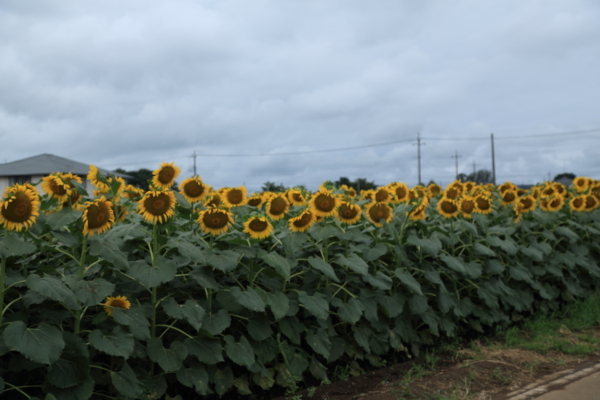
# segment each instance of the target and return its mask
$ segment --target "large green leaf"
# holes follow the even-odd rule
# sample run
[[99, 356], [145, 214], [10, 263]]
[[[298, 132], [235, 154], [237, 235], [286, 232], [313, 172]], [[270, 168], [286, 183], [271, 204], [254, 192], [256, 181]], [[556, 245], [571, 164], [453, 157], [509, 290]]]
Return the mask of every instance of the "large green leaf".
[[496, 257], [496, 253], [490, 248], [480, 243], [476, 242], [473, 245], [474, 250], [476, 254], [481, 255], [492, 257]]
[[418, 315], [424, 313], [429, 307], [427, 300], [427, 297], [422, 295], [413, 295], [409, 300], [409, 306], [412, 313]]
[[[387, 246], [383, 243], [377, 243], [373, 246], [366, 246], [363, 252], [363, 257], [364, 261], [368, 262], [376, 260], [382, 256], [387, 253]], [[360, 259], [357, 255], [356, 257]]]
[[283, 247], [286, 252], [288, 256], [292, 256], [300, 250], [304, 244], [308, 241], [308, 236], [304, 233], [295, 233], [286, 236], [282, 240]]
[[67, 332], [63, 332], [63, 338], [65, 342], [65, 347], [59, 359], [53, 363], [48, 368], [47, 380], [53, 385], [59, 388], [67, 388], [82, 384], [89, 378], [89, 353], [85, 342], [80, 338], [74, 334]]
[[205, 312], [203, 308], [196, 302], [190, 299], [186, 300], [184, 304], [178, 304], [171, 296], [162, 302], [162, 306], [166, 313], [172, 318], [185, 320], [197, 330], [201, 328]]
[[69, 275], [64, 277], [63, 276], [63, 281], [72, 289], [77, 299], [85, 305], [88, 306], [92, 306], [97, 304], [113, 293], [115, 286], [114, 284], [101, 278], [95, 278], [91, 280], [86, 280], [75, 275]]
[[402, 311], [405, 303], [405, 300], [400, 293], [396, 292], [389, 296], [381, 294], [377, 297], [377, 302], [381, 305], [383, 314], [384, 314], [390, 318], [394, 318], [399, 315]]
[[223, 396], [228, 390], [232, 388], [234, 381], [234, 377], [231, 367], [227, 366], [223, 369], [217, 369], [214, 375], [214, 383], [215, 391], [219, 396]]
[[270, 308], [276, 320], [278, 320], [286, 316], [290, 308], [290, 304], [289, 300], [286, 295], [282, 292], [277, 291], [272, 293], [268, 292], [264, 292], [266, 299], [265, 301]]
[[248, 319], [247, 329], [249, 334], [251, 338], [257, 341], [262, 341], [267, 339], [272, 336], [273, 332], [271, 328], [270, 323], [265, 314], [264, 314]]
[[395, 276], [414, 293], [421, 295], [423, 294], [421, 288], [421, 286], [417, 280], [410, 274], [408, 272], [401, 269], [395, 269]]
[[172, 239], [167, 242], [167, 246], [178, 249], [181, 255], [188, 258], [197, 264], [206, 264], [206, 259], [204, 253], [200, 247], [189, 242], [182, 238], [177, 239]]
[[300, 291], [298, 297], [300, 302], [305, 308], [309, 312], [313, 315], [318, 318], [327, 319], [329, 315], [329, 304], [326, 299], [324, 295], [320, 293], [316, 293], [312, 296], [308, 295], [305, 291]]
[[81, 309], [72, 290], [67, 287], [60, 279], [50, 276], [41, 277], [36, 274], [30, 274], [27, 278], [26, 283], [28, 288], [48, 298], [61, 302], [67, 307], [72, 310], [77, 310]]
[[54, 230], [59, 230], [73, 222], [77, 220], [82, 217], [82, 212], [67, 207], [62, 209], [47, 216], [47, 224]]
[[417, 247], [419, 247], [425, 252], [433, 257], [437, 257], [438, 254], [442, 248], [442, 244], [440, 240], [435, 236], [427, 238], [420, 238], [413, 232], [407, 237], [407, 242]]
[[[91, 376], [81, 383], [71, 387], [65, 388], [59, 388], [51, 386], [47, 389], [51, 392], [46, 395], [45, 400], [87, 400], [91, 398], [94, 391], [95, 381]], [[30, 399], [33, 400], [34, 398]]]
[[129, 265], [127, 256], [124, 252], [120, 250], [118, 241], [109, 239], [104, 236], [100, 236], [98, 237], [90, 237], [89, 242], [89, 248], [90, 254], [99, 256], [111, 263], [118, 268], [125, 271]]
[[239, 262], [241, 258], [241, 254], [231, 250], [225, 250], [220, 253], [214, 253], [207, 257], [207, 263], [211, 266], [221, 271], [226, 273], [231, 271], [235, 269]]
[[151, 288], [159, 286], [164, 283], [171, 281], [175, 276], [177, 272], [177, 267], [173, 261], [161, 256], [157, 257], [156, 265], [153, 266], [148, 264], [145, 260], [139, 260], [131, 263], [129, 270], [129, 274], [137, 280], [143, 285], [148, 288]]
[[[338, 308], [338, 315], [342, 321], [354, 324], [359, 321], [365, 309], [363, 305], [358, 299], [354, 298], [350, 298], [347, 303], [338, 298], [332, 298], [332, 305]], [[326, 358], [329, 356], [325, 356]]]
[[321, 272], [329, 278], [336, 282], [340, 282], [334, 271], [331, 265], [323, 260], [322, 258], [312, 256], [308, 258], [309, 264], [314, 268]]
[[148, 355], [151, 360], [158, 363], [161, 368], [166, 372], [174, 372], [178, 370], [183, 366], [183, 362], [188, 354], [188, 349], [184, 344], [178, 341], [171, 341], [169, 349], [165, 348], [160, 338], [155, 337], [148, 341], [147, 350]]
[[207, 372], [203, 365], [196, 365], [189, 368], [184, 367], [177, 371], [176, 375], [179, 382], [185, 386], [195, 389], [198, 394], [203, 395], [207, 395], [210, 393], [209, 382], [209, 377]]
[[219, 339], [215, 339], [202, 337], [195, 337], [191, 338], [184, 339], [184, 345], [188, 348], [189, 353], [197, 357], [199, 361], [208, 364], [215, 364], [224, 361], [222, 354], [222, 345]]
[[141, 308], [132, 308], [127, 310], [117, 307], [116, 306], [113, 310], [112, 316], [116, 322], [122, 325], [128, 326], [134, 337], [143, 340], [149, 340], [150, 336], [149, 321], [145, 316]]
[[253, 288], [249, 287], [246, 291], [242, 291], [239, 287], [235, 286], [230, 289], [231, 293], [237, 302], [244, 307], [245, 307], [253, 311], [265, 312], [265, 304], [263, 300]]
[[365, 276], [368, 272], [369, 267], [367, 263], [356, 254], [353, 253], [346, 257], [342, 254], [338, 254], [336, 258], [336, 262], [341, 265], [347, 267], [353, 271], [357, 273]]
[[306, 329], [305, 325], [298, 321], [297, 317], [287, 317], [282, 319], [279, 323], [279, 329], [285, 336], [289, 338], [292, 343], [299, 345], [301, 342], [301, 335]]
[[530, 271], [523, 266], [519, 264], [516, 264], [509, 267], [510, 275], [513, 279], [521, 281], [525, 281], [529, 282], [531, 281], [533, 277]]
[[203, 288], [215, 290], [220, 290], [220, 285], [216, 281], [210, 270], [206, 270], [202, 269], [203, 270], [195, 270], [190, 276]]
[[134, 372], [129, 365], [125, 362], [120, 372], [111, 371], [110, 374], [111, 381], [115, 388], [124, 396], [128, 398], [139, 399], [143, 392], [143, 386], [137, 378]]
[[572, 242], [576, 242], [576, 241], [580, 240], [580, 237], [568, 227], [561, 226], [554, 228], [554, 232], [558, 234], [559, 235], [566, 237]]
[[106, 334], [97, 329], [91, 332], [88, 337], [89, 344], [98, 350], [113, 356], [122, 357], [126, 359], [130, 357], [134, 350], [134, 339], [132, 334], [123, 330], [122, 326], [115, 326], [110, 334]]
[[231, 322], [231, 318], [227, 310], [223, 309], [219, 309], [216, 313], [205, 313], [202, 323], [202, 328], [207, 331], [212, 335], [217, 335], [221, 334], [224, 330], [230, 326]]
[[37, 247], [32, 243], [28, 242], [20, 235], [12, 234], [7, 231], [7, 232], [3, 238], [0, 238], [0, 255], [4, 257], [15, 256], [21, 256], [30, 254], [36, 251]]
[[376, 271], [375, 275], [367, 274], [362, 276], [363, 281], [367, 282], [376, 288], [382, 290], [391, 290], [393, 281], [392, 278], [387, 275], [381, 271]]
[[467, 274], [467, 268], [461, 259], [445, 254], [440, 254], [440, 259], [442, 259], [448, 267], [454, 270], [463, 274]]
[[43, 364], [51, 364], [58, 360], [65, 346], [65, 342], [61, 331], [56, 328], [45, 323], [40, 323], [37, 328], [28, 328], [24, 322], [20, 321], [14, 321], [4, 330], [3, 337], [6, 345], [22, 354], [27, 358], [33, 361]]
[[254, 364], [255, 360], [254, 350], [244, 335], [240, 335], [240, 340], [236, 342], [234, 337], [230, 335], [226, 335], [224, 338], [226, 343], [225, 347], [225, 351], [228, 357], [235, 363], [242, 366], [249, 368]]
[[519, 247], [519, 251], [526, 256], [533, 260], [542, 262], [544, 259], [543, 253], [539, 250], [537, 248], [520, 245]]
[[283, 257], [274, 251], [269, 253], [263, 250], [259, 250], [258, 257], [264, 261], [265, 263], [274, 268], [277, 273], [286, 280], [290, 279], [291, 270], [291, 266], [289, 260]]

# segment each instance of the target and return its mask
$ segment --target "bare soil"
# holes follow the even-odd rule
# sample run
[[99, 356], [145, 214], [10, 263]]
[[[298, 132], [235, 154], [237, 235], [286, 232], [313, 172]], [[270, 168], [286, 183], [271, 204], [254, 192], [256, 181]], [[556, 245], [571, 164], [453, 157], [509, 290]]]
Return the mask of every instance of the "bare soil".
[[[556, 351], [541, 354], [530, 350], [502, 348], [498, 345], [485, 346], [476, 342], [469, 348], [445, 354], [438, 354], [434, 357], [423, 357], [399, 364], [383, 368], [349, 379], [298, 392], [291, 395], [277, 398], [276, 400], [308, 400], [397, 400], [401, 399], [424, 400], [504, 400], [509, 393], [529, 385], [541, 377], [560, 371], [571, 369], [578, 370], [600, 361], [600, 353], [581, 355], [571, 355]], [[576, 344], [580, 336], [565, 329], [560, 335]], [[600, 339], [600, 327], [584, 333]]]

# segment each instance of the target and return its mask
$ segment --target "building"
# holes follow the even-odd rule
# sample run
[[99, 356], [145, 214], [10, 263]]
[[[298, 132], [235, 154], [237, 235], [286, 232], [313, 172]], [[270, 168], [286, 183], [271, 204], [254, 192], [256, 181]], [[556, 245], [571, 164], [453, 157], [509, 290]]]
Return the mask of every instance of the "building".
[[[86, 190], [90, 193], [96, 188], [86, 179], [90, 165], [68, 159], [50, 154], [42, 154], [33, 157], [2, 164], [0, 164], [0, 195], [4, 192], [5, 188], [15, 184], [28, 182], [35, 185], [39, 184], [42, 178], [52, 173], [58, 172], [65, 173], [72, 173], [80, 177]], [[130, 176], [112, 172], [99, 168], [100, 173], [109, 173], [126, 178]]]

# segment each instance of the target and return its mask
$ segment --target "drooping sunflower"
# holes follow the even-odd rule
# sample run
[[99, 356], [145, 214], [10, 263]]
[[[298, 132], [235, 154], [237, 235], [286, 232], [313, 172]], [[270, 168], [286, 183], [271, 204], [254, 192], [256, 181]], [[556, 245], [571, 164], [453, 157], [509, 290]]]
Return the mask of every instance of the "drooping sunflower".
[[241, 187], [229, 188], [224, 190], [222, 195], [223, 201], [227, 207], [231, 207], [240, 206], [246, 204], [247, 198], [247, 189], [243, 186], [239, 186]]
[[425, 220], [426, 218], [426, 209], [429, 204], [429, 203], [428, 199], [423, 199], [423, 201], [411, 211], [408, 215], [409, 219], [415, 221], [421, 220]]
[[449, 218], [456, 217], [459, 212], [459, 206], [456, 200], [444, 197], [442, 197], [439, 201], [437, 205], [437, 212], [445, 218]]
[[153, 173], [152, 183], [154, 187], [161, 190], [165, 190], [170, 188], [175, 182], [175, 180], [181, 172], [180, 168], [176, 166], [173, 162], [169, 163], [164, 162], [160, 164], [158, 169], [154, 170]]
[[83, 234], [91, 236], [95, 234], [100, 234], [108, 230], [113, 226], [115, 219], [112, 202], [106, 200], [103, 195], [99, 198], [85, 203], [83, 207]]
[[250, 196], [247, 201], [247, 205], [258, 208], [261, 207], [264, 202], [264, 199], [262, 195], [258, 194], [254, 194]]
[[517, 214], [521, 214], [533, 211], [536, 207], [536, 199], [532, 196], [534, 195], [527, 195], [519, 198], [518, 199], [514, 204], [515, 210]]
[[500, 193], [504, 193], [507, 190], [515, 190], [516, 192], [517, 187], [516, 185], [509, 181], [508, 181], [498, 186], [498, 190]]
[[333, 194], [329, 191], [319, 191], [314, 194], [311, 198], [309, 202], [310, 207], [314, 214], [321, 217], [327, 217], [334, 214], [336, 209], [339, 204], [339, 199]]
[[114, 308], [119, 308], [127, 310], [131, 307], [131, 303], [126, 296], [120, 296], [112, 297], [108, 296], [103, 304], [105, 312], [108, 316], [112, 316]]
[[517, 192], [512, 189], [508, 189], [503, 192], [501, 192], [501, 200], [502, 204], [507, 205], [513, 204], [518, 198]]
[[464, 190], [464, 183], [458, 180], [456, 180], [452, 182], [446, 187], [446, 191], [451, 188], [455, 188], [459, 193], [462, 193]]
[[265, 211], [270, 218], [275, 221], [284, 218], [285, 214], [289, 211], [290, 205], [284, 194], [281, 194], [274, 197], [270, 198], [267, 202]]
[[175, 197], [171, 191], [161, 191], [151, 190], [146, 192], [143, 196], [137, 203], [137, 212], [143, 216], [145, 220], [153, 224], [165, 222], [174, 215], [174, 210], [176, 203]]
[[350, 224], [354, 224], [360, 220], [361, 216], [361, 208], [356, 204], [351, 203], [347, 202], [343, 202], [336, 208], [335, 218], [339, 221], [343, 223]]
[[483, 214], [488, 214], [492, 212], [493, 210], [493, 205], [491, 200], [488, 196], [481, 194], [480, 194], [475, 197], [475, 212]]
[[374, 200], [375, 192], [374, 190], [361, 190], [360, 195], [360, 199], [363, 200]]
[[286, 196], [292, 206], [302, 206], [306, 204], [306, 200], [301, 191], [297, 189], [290, 189], [286, 192]]
[[472, 191], [477, 185], [476, 183], [471, 181], [468, 181], [463, 184], [464, 191], [463, 189], [464, 194], [465, 193], [468, 193]]
[[593, 195], [586, 195], [586, 201], [585, 210], [587, 211], [591, 211], [599, 207], [600, 203], [600, 199], [599, 201], [598, 198]]
[[206, 233], [216, 236], [227, 232], [233, 223], [234, 222], [234, 218], [233, 214], [223, 209], [214, 207], [210, 207], [205, 210], [201, 211], [197, 220], [201, 230]]
[[95, 165], [90, 165], [88, 174], [86, 178], [89, 181], [100, 191], [103, 193], [107, 193], [111, 190], [106, 180], [106, 178], [102, 176], [98, 169]]
[[402, 183], [395, 183], [390, 186], [388, 186], [391, 190], [394, 195], [393, 203], [394, 202], [400, 203], [407, 202], [410, 200], [409, 192], [409, 189], [406, 184]]
[[475, 210], [475, 201], [473, 197], [468, 195], [466, 195], [461, 197], [458, 201], [458, 207], [461, 215], [466, 218], [471, 218], [472, 214]]
[[[387, 203], [381, 202], [374, 202], [370, 203], [366, 206], [365, 213], [368, 219], [375, 225], [379, 227], [383, 227], [383, 223], [388, 223], [393, 219], [393, 211], [391, 207]], [[384, 222], [380, 222], [383, 220]]]
[[310, 228], [310, 227], [316, 223], [317, 218], [313, 211], [309, 208], [306, 208], [301, 214], [294, 218], [290, 218], [288, 222], [290, 230], [293, 232], [304, 232]]
[[47, 194], [56, 199], [60, 202], [68, 201], [69, 196], [72, 190], [70, 185], [62, 179], [62, 174], [58, 173], [54, 173], [47, 176], [43, 178], [41, 184], [42, 188]]
[[135, 199], [141, 196], [143, 196], [144, 192], [144, 190], [140, 188], [138, 188], [130, 184], [125, 186], [124, 191], [125, 197], [129, 198], [130, 199]]
[[559, 194], [556, 195], [545, 197], [540, 200], [540, 208], [546, 211], [550, 212], [554, 212], [560, 210], [563, 206], [565, 202], [564, 197]]
[[576, 177], [573, 181], [572, 183], [575, 189], [578, 193], [582, 193], [587, 191], [589, 187], [589, 182], [590, 184], [589, 178], [583, 177]]
[[17, 184], [6, 189], [4, 194], [3, 199], [0, 203], [0, 222], [7, 230], [16, 231], [27, 230], [34, 224], [39, 214], [39, 209], [40, 203], [38, 195], [25, 185]]
[[269, 237], [273, 231], [273, 227], [266, 217], [253, 217], [244, 222], [244, 228], [243, 232], [247, 233], [251, 238], [256, 239], [263, 239]]
[[570, 209], [573, 211], [579, 211], [577, 212], [585, 211], [586, 205], [586, 197], [585, 195], [582, 195], [571, 198], [569, 202]]
[[592, 195], [594, 195], [600, 202], [600, 183], [595, 183], [590, 186], [589, 194]]

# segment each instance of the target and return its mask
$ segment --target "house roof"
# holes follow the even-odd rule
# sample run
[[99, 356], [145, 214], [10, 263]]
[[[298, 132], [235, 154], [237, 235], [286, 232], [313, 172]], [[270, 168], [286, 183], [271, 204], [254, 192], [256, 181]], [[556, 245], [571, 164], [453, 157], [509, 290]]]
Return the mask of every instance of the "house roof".
[[[80, 175], [84, 176], [88, 174], [90, 165], [71, 160], [50, 154], [41, 154], [35, 156], [7, 163], [0, 164], [0, 176], [46, 175], [57, 172], [66, 173], [70, 172], [76, 175]], [[100, 172], [104, 174], [109, 173], [119, 176], [128, 178], [128, 175], [121, 174], [98, 168]]]

